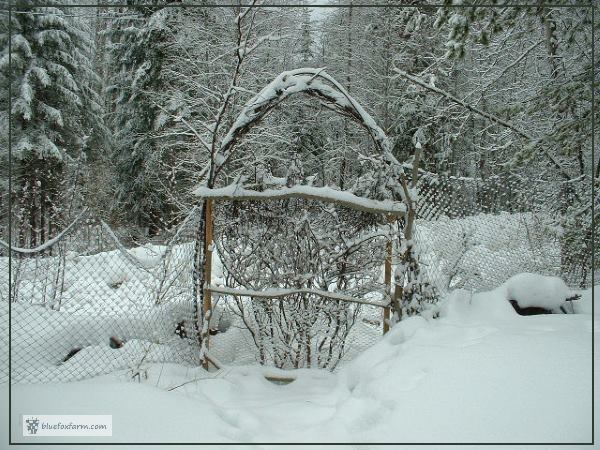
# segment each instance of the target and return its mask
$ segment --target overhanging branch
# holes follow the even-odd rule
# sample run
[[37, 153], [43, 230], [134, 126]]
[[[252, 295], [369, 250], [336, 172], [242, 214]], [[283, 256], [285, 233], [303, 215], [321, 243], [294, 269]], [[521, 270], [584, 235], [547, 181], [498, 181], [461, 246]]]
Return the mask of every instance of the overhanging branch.
[[[535, 146], [540, 146], [541, 142], [537, 139], [510, 123], [492, 114], [475, 107], [457, 98], [451, 94], [427, 83], [417, 78], [398, 68], [392, 69], [400, 76], [425, 89], [440, 95], [472, 112], [513, 131], [513, 132], [529, 141]], [[542, 147], [541, 148], [542, 153], [546, 156], [559, 172], [566, 180], [570, 180], [571, 176], [565, 171], [561, 164], [557, 161], [555, 157]]]

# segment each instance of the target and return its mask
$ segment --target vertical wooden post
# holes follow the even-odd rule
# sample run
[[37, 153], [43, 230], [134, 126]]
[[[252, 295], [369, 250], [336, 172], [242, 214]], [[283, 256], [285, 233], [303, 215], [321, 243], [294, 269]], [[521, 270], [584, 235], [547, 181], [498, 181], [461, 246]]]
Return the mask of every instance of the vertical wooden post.
[[[205, 255], [204, 265], [203, 310], [204, 320], [210, 320], [212, 304], [211, 293], [208, 287], [212, 282], [212, 260], [213, 238], [213, 199], [207, 199], [205, 207], [205, 241], [204, 245]], [[203, 338], [206, 351], [209, 349], [209, 324], [205, 323], [204, 324], [203, 328], [207, 330]], [[208, 369], [208, 359], [204, 357], [203, 365], [205, 369]]]
[[213, 199], [206, 199], [205, 219], [205, 224], [206, 228], [205, 237], [205, 260], [204, 273], [205, 277], [204, 298], [204, 311], [205, 313], [211, 309], [211, 291], [205, 287], [212, 283], [212, 261], [213, 239]]
[[[386, 291], [390, 300], [392, 295], [391, 288], [392, 262], [392, 243], [389, 239], [386, 244], [386, 256], [384, 268], [384, 282], [386, 286]], [[383, 313], [383, 335], [389, 331], [390, 309], [389, 305], [384, 308]]]
[[[405, 266], [404, 270], [411, 270], [406, 267], [409, 262], [413, 259], [413, 245], [412, 241], [414, 232], [414, 225], [416, 218], [416, 212], [417, 206], [411, 198], [407, 182], [405, 178], [402, 181], [403, 189], [408, 200], [408, 208], [406, 221], [404, 231], [404, 237], [407, 242], [405, 253], [403, 255], [399, 255], [401, 259], [401, 263]], [[395, 286], [392, 301], [399, 314], [398, 320], [400, 320], [402, 312], [401, 307], [402, 298], [404, 293], [404, 281], [408, 274], [404, 273], [400, 274], [396, 273], [394, 282]], [[411, 188], [416, 190], [417, 186], [418, 171], [421, 155], [421, 145], [418, 141], [415, 146], [415, 156], [413, 162]]]
[[[413, 239], [413, 235], [414, 223], [416, 219], [416, 213], [417, 205], [411, 199], [410, 202], [406, 224], [405, 231], [405, 238], [408, 242]], [[416, 189], [417, 185], [418, 175], [418, 169], [422, 152], [420, 143], [417, 143], [414, 156], [412, 172], [411, 187], [412, 189]], [[406, 250], [410, 250], [410, 245]], [[408, 191], [406, 188], [405, 190], [407, 193]]]

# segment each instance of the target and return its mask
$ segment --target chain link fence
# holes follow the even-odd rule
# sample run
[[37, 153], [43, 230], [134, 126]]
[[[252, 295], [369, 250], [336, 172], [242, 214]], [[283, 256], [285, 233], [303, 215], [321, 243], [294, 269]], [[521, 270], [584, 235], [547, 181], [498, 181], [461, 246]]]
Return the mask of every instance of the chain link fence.
[[[135, 242], [123, 231], [113, 229], [103, 221], [85, 214], [72, 226], [38, 250], [14, 251], [10, 260], [12, 277], [9, 285], [7, 249], [0, 247], [0, 294], [3, 300], [0, 321], [8, 329], [10, 290], [11, 368], [12, 382], [65, 382], [125, 369], [133, 377], [140, 375], [142, 364], [152, 362], [200, 365], [200, 350], [193, 274], [199, 210], [194, 209], [178, 227], [154, 241]], [[531, 272], [560, 276], [574, 288], [591, 285], [591, 271], [584, 271], [580, 261], [561, 254], [561, 233], [552, 214], [552, 199], [559, 195], [560, 184], [547, 182], [525, 185], [518, 179], [496, 177], [486, 180], [423, 177], [419, 185], [420, 205], [416, 235], [423, 271], [440, 294], [459, 288], [479, 291], [494, 288], [516, 273]], [[382, 307], [347, 303], [307, 294], [271, 299], [215, 294], [213, 298], [214, 313], [209, 326], [211, 355], [225, 365], [260, 364], [285, 368], [306, 367], [338, 368], [377, 341], [383, 333]], [[361, 268], [370, 275], [368, 286], [349, 283], [344, 291], [377, 301], [384, 300], [383, 267], [386, 233], [373, 234], [374, 225], [356, 233], [370, 236], [348, 262], [347, 273], [359, 280]], [[252, 288], [245, 280], [234, 280], [226, 268], [233, 263], [244, 268], [243, 247], [237, 256], [224, 248], [231, 244], [231, 226], [242, 226], [230, 219], [242, 216], [224, 206], [216, 214], [216, 245], [213, 284]], [[275, 234], [285, 246], [292, 244], [293, 229]], [[2, 364], [8, 367], [7, 336], [3, 334]], [[342, 242], [347, 246], [351, 236], [343, 236]]]
[[[571, 248], [565, 248], [564, 231], [558, 220], [557, 207], [566, 194], [565, 184], [558, 181], [539, 180], [533, 181], [514, 176], [494, 176], [485, 180], [468, 178], [437, 177], [422, 177], [419, 183], [419, 208], [415, 239], [421, 252], [420, 259], [428, 278], [441, 293], [458, 288], [479, 291], [489, 290], [498, 286], [512, 276], [524, 272], [529, 272], [561, 277], [567, 284], [575, 288], [584, 288], [592, 285], [591, 257], [591, 223], [583, 224], [575, 243], [571, 242]], [[591, 196], [591, 186], [588, 192], [584, 190], [583, 195]]]
[[0, 259], [2, 279], [2, 325], [8, 328], [8, 311], [7, 292], [10, 288], [11, 310], [12, 381], [19, 382], [70, 381], [128, 368], [135, 372], [141, 362], [173, 362], [198, 365], [197, 339], [179, 325], [188, 322], [193, 323], [194, 309], [192, 302], [193, 231], [196, 219], [192, 214], [163, 245], [148, 243], [144, 245], [126, 248], [115, 231], [102, 221], [84, 217], [59, 239], [36, 252], [13, 252], [11, 260], [12, 278], [8, 287], [8, 259], [4, 254]]

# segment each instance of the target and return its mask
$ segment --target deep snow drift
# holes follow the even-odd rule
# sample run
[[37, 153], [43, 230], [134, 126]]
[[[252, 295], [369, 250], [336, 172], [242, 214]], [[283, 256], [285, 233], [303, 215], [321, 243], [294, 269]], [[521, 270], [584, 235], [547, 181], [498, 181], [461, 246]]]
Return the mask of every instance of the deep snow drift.
[[571, 291], [560, 278], [528, 273], [521, 273], [512, 277], [502, 285], [507, 300], [515, 300], [521, 308], [532, 307], [537, 307], [544, 308], [548, 310], [556, 310], [565, 304], [565, 299], [573, 296], [575, 292]]
[[[501, 442], [591, 442], [592, 340], [591, 289], [585, 292], [574, 314], [519, 317], [506, 300], [505, 285], [493, 291], [474, 295], [466, 291], [456, 291], [447, 297], [439, 307], [440, 318], [412, 317], [395, 326], [381, 341], [335, 373], [315, 370], [295, 371], [296, 381], [286, 385], [276, 385], [266, 380], [260, 367], [234, 367], [211, 373], [174, 364], [141, 364], [141, 382], [131, 382], [131, 369], [87, 381], [64, 384], [13, 385], [13, 440], [22, 443], [19, 414], [112, 414], [114, 434], [104, 442]], [[41, 438], [28, 438], [30, 442], [41, 442]]]

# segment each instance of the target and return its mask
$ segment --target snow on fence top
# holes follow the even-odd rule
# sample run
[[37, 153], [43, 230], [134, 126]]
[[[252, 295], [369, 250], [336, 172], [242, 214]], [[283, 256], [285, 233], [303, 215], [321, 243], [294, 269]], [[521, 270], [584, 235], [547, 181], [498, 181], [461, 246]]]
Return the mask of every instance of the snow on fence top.
[[87, 212], [89, 208], [84, 208], [84, 210], [75, 218], [73, 222], [69, 225], [55, 237], [34, 248], [23, 248], [12, 246], [8, 243], [0, 239], [0, 247], [4, 247], [5, 249], [16, 253], [27, 254], [34, 254], [43, 252], [49, 249], [61, 240], [65, 236], [74, 229], [75, 225], [82, 219]]
[[350, 192], [337, 190], [329, 187], [317, 187], [301, 185], [278, 189], [269, 189], [262, 191], [249, 190], [238, 184], [232, 184], [224, 187], [212, 189], [201, 185], [192, 192], [199, 197], [221, 200], [233, 200], [237, 201], [248, 200], [264, 200], [294, 198], [314, 199], [337, 204], [356, 210], [372, 213], [383, 213], [395, 216], [400, 216], [406, 214], [406, 204], [390, 200], [375, 200], [357, 196]]

